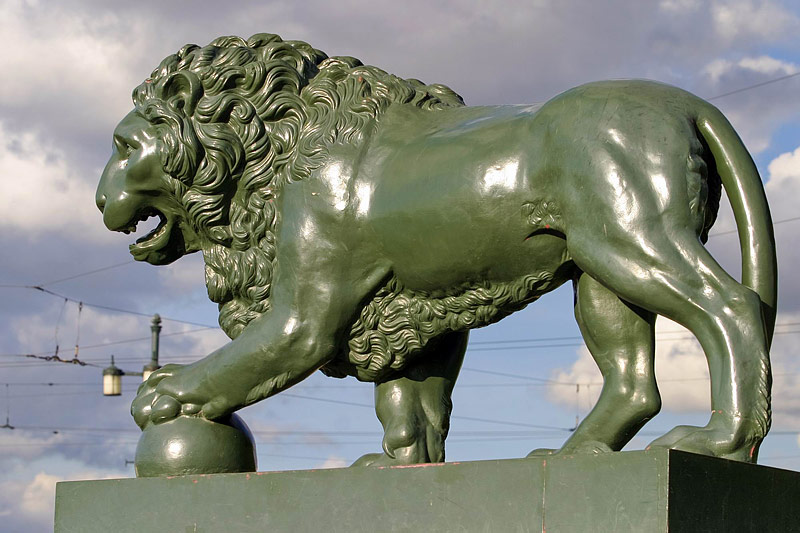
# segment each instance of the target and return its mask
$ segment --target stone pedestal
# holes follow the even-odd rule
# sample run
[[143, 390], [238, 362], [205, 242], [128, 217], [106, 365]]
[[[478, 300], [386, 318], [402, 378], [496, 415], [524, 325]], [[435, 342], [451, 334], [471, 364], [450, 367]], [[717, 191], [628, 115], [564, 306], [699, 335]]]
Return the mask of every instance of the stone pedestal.
[[301, 532], [451, 531], [508, 532], [526, 531], [569, 532], [604, 531], [615, 532], [800, 531], [800, 473], [665, 450], [652, 450], [587, 456], [483, 461], [388, 468], [365, 467], [345, 469], [181, 476], [183, 477], [64, 482], [57, 485], [55, 528], [56, 532], [214, 532], [237, 533], [274, 531]]

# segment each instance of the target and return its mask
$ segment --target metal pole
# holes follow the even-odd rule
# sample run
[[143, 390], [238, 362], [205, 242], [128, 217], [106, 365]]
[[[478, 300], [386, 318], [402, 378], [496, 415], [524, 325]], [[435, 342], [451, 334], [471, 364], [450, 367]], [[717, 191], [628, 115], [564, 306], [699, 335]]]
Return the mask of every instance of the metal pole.
[[158, 368], [159, 351], [159, 340], [161, 328], [161, 319], [159, 315], [155, 314], [151, 322], [152, 341], [151, 346], [151, 363], [155, 365], [156, 368]]
[[151, 322], [151, 331], [152, 335], [151, 348], [151, 360], [148, 364], [144, 366], [142, 374], [143, 376], [143, 381], [146, 381], [151, 373], [160, 368], [159, 361], [159, 339], [161, 328], [161, 319], [159, 315], [155, 314]]

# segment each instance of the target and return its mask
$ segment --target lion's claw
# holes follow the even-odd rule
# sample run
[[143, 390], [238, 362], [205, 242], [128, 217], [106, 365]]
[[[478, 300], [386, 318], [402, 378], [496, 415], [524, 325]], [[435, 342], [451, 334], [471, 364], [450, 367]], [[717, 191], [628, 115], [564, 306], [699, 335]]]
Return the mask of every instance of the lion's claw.
[[179, 401], [169, 396], [163, 395], [156, 398], [152, 406], [150, 417], [154, 423], [160, 423], [174, 418], [180, 414], [182, 410], [182, 407]]
[[202, 406], [198, 404], [186, 403], [181, 406], [180, 415], [193, 415], [197, 414], [202, 410]]
[[551, 456], [576, 455], [586, 455], [606, 453], [613, 451], [607, 444], [599, 441], [589, 440], [576, 445], [563, 447], [560, 449], [539, 448], [532, 451], [525, 457], [530, 458], [535, 458]]
[[194, 365], [180, 365], [170, 364], [152, 373], [146, 382], [141, 385], [131, 407], [132, 414], [138, 426], [143, 429], [152, 424], [160, 424], [174, 419], [180, 416], [201, 416], [210, 420], [229, 414], [232, 410], [228, 401], [223, 395], [216, 394], [201, 380], [196, 379], [196, 375], [204, 373]]
[[382, 461], [386, 456], [382, 453], [370, 453], [362, 456], [349, 466], [351, 467], [364, 466], [381, 466]]
[[147, 380], [140, 385], [131, 407], [131, 412], [135, 421], [140, 428], [145, 429], [150, 423], [159, 424], [173, 419], [182, 414], [198, 414], [203, 407], [192, 403], [183, 404], [180, 400], [165, 392], [158, 385], [166, 379], [171, 378], [183, 368], [181, 365], [169, 364], [152, 373]]

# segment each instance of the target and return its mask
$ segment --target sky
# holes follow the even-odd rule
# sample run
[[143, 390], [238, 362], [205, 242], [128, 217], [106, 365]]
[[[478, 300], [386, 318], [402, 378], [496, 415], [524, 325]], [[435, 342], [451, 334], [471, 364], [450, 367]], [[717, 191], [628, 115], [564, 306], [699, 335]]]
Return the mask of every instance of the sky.
[[[398, 75], [451, 86], [471, 105], [522, 104], [544, 101], [578, 84], [608, 78], [647, 78], [669, 83], [710, 99], [726, 114], [752, 153], [766, 186], [776, 227], [780, 271], [778, 324], [773, 347], [773, 429], [762, 447], [760, 463], [800, 471], [800, 362], [796, 354], [800, 330], [800, 281], [791, 268], [800, 261], [800, 222], [796, 205], [800, 194], [800, 75], [800, 23], [800, 6], [790, 0], [616, 0], [394, 1], [370, 0], [245, 2], [177, 1], [108, 2], [96, 0], [28, 1], [0, 0], [0, 33], [7, 43], [0, 59], [0, 379], [0, 477], [0, 531], [51, 531], [56, 481], [134, 476], [132, 461], [139, 432], [128, 412], [139, 378], [125, 376], [122, 397], [108, 398], [101, 395], [101, 374], [112, 353], [123, 370], [139, 371], [149, 356], [150, 315], [163, 316], [161, 363], [194, 361], [227, 341], [216, 325], [216, 306], [206, 298], [201, 257], [192, 255], [164, 268], [133, 262], [127, 250], [132, 237], [107, 231], [94, 204], [94, 190], [110, 150], [113, 127], [132, 108], [130, 93], [162, 59], [187, 43], [206, 44], [217, 36], [269, 32], [309, 42], [329, 55], [349, 55]], [[521, 457], [536, 447], [558, 447], [595, 402], [602, 382], [573, 320], [571, 287], [565, 286], [499, 323], [475, 332], [456, 388], [447, 459], [453, 461]], [[372, 409], [372, 386], [352, 379], [336, 380], [316, 374], [296, 387], [240, 412], [256, 436], [260, 471], [347, 466], [363, 454], [380, 450], [381, 429]], [[657, 324], [657, 374], [665, 408], [626, 448], [639, 449], [678, 423], [705, 424], [710, 407], [706, 362], [691, 334], [662, 318]], [[707, 246], [722, 265], [738, 277], [740, 258], [731, 213], [724, 207]], [[55, 354], [70, 359], [77, 343], [82, 366], [41, 359]]]

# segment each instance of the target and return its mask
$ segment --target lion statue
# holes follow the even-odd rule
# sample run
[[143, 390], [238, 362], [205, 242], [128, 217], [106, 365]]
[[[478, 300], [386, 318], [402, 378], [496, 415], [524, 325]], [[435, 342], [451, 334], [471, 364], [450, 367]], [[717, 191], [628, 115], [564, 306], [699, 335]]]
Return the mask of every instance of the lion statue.
[[[776, 310], [776, 262], [770, 215], [758, 171], [737, 135], [717, 108], [680, 89], [648, 81], [604, 81], [566, 91], [541, 106], [469, 107], [448, 87], [399, 78], [350, 57], [331, 57], [305, 43], [262, 33], [247, 39], [222, 36], [204, 47], [189, 45], [165, 59], [133, 93], [134, 108], [118, 125], [113, 136], [115, 148], [98, 187], [96, 200], [108, 229], [130, 233], [141, 219], [160, 217], [157, 227], [130, 246], [133, 258], [161, 266], [198, 250], [204, 256], [208, 296], [219, 305], [219, 323], [233, 341], [194, 364], [165, 366], [142, 384], [131, 411], [142, 428], [184, 416], [217, 419], [289, 388], [316, 371], [376, 383], [376, 411], [385, 430], [383, 452], [362, 457], [355, 464], [391, 465], [443, 461], [453, 390], [471, 330], [494, 323], [569, 280], [575, 287], [575, 318], [605, 381], [598, 403], [559, 450], [537, 450], [533, 454], [619, 451], [661, 407], [654, 371], [654, 325], [661, 314], [691, 329], [708, 357], [713, 409], [706, 427], [678, 426], [651, 444], [753, 463], [771, 420], [769, 351]], [[716, 216], [722, 188], [731, 200], [742, 246], [743, 282], [739, 283], [720, 267], [703, 245]]]

